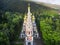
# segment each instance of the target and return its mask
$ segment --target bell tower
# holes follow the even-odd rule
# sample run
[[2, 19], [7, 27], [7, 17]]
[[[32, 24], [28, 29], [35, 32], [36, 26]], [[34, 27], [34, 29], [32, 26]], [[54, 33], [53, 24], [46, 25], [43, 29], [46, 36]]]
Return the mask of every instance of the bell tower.
[[27, 21], [26, 26], [26, 33], [25, 31], [26, 35], [26, 39], [25, 37], [26, 45], [33, 45], [33, 28], [31, 16], [30, 8], [30, 4], [28, 4], [28, 11], [27, 15], [27, 19], [26, 23]]

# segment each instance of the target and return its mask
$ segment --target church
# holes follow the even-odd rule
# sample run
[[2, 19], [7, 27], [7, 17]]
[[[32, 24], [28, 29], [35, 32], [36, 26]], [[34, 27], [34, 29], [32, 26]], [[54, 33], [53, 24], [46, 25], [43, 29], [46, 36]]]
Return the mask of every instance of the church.
[[33, 16], [32, 13], [30, 11], [30, 4], [28, 4], [28, 12], [26, 16], [25, 14], [23, 25], [22, 30], [20, 36], [20, 37], [25, 39], [24, 43], [25, 41], [25, 44], [23, 45], [34, 45], [34, 38], [38, 38], [39, 36], [36, 25], [35, 20], [34, 14]]

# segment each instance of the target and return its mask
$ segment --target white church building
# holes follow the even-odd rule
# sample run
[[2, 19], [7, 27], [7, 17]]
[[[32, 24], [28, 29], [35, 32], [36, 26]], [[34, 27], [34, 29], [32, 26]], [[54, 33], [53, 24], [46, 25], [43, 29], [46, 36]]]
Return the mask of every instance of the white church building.
[[30, 11], [30, 4], [28, 4], [28, 12], [26, 16], [25, 14], [24, 21], [22, 29], [20, 36], [20, 37], [25, 39], [25, 45], [34, 45], [34, 38], [38, 38], [39, 36], [36, 25], [35, 20], [34, 14], [33, 16], [32, 13]]

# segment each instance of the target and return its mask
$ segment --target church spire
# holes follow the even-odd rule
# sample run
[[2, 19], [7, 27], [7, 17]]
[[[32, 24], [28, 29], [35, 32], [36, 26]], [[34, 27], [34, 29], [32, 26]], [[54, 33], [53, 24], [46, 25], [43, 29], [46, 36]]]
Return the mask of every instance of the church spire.
[[28, 13], [30, 13], [30, 2], [28, 5]]

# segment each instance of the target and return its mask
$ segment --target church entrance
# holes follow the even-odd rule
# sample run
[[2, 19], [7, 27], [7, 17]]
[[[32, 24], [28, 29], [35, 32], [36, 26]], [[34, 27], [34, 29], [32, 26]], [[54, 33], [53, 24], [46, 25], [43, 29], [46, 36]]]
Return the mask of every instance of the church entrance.
[[28, 45], [31, 45], [30, 41], [29, 43], [28, 41]]

